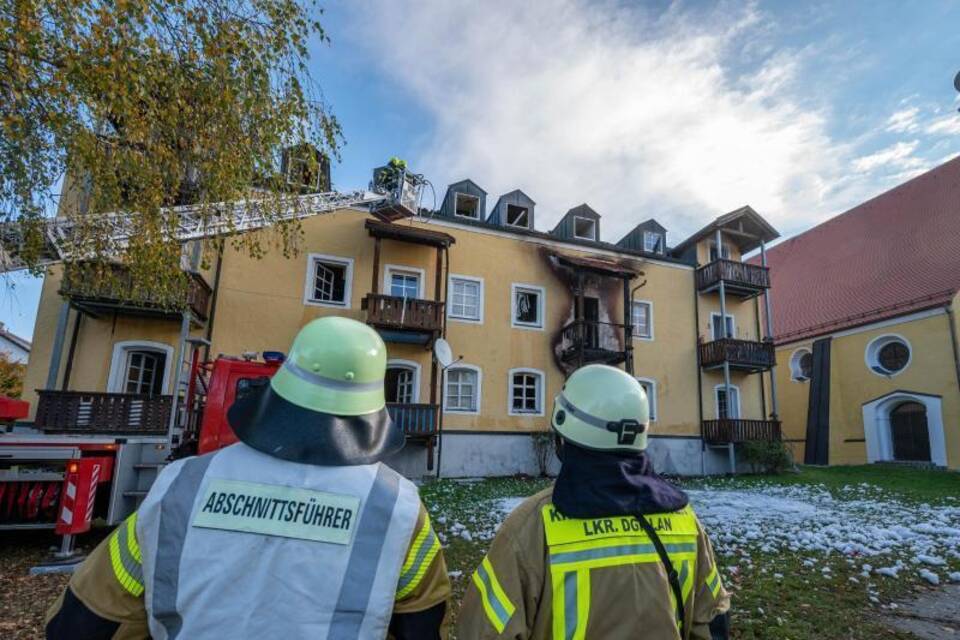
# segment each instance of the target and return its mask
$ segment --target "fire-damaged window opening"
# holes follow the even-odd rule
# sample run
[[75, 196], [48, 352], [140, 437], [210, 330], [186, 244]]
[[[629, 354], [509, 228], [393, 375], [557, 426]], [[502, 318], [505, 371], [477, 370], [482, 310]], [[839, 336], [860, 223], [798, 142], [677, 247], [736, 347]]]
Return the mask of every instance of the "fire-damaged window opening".
[[543, 415], [543, 373], [537, 370], [527, 369], [515, 369], [510, 372], [510, 407], [509, 414], [514, 415]]
[[456, 216], [464, 217], [474, 219], [480, 219], [479, 204], [480, 201], [478, 197], [467, 194], [459, 193], [455, 193], [455, 207], [454, 212]]
[[574, 216], [574, 236], [579, 239], [596, 240], [596, 222], [591, 219]]
[[[730, 247], [725, 243], [721, 243], [721, 247], [720, 258], [730, 260]], [[718, 259], [716, 247], [716, 242], [711, 242], [709, 246], [710, 256], [710, 262], [714, 261]]]
[[644, 250], [647, 252], [661, 254], [665, 253], [664, 242], [664, 238], [662, 234], [654, 232], [645, 231], [643, 234], [643, 238]]
[[306, 302], [324, 306], [349, 307], [351, 285], [353, 266], [353, 259], [311, 254]]
[[649, 301], [634, 301], [632, 311], [633, 337], [638, 339], [653, 340], [653, 303]]
[[529, 213], [528, 208], [516, 205], [508, 204], [506, 212], [506, 223], [511, 226], [526, 228], [530, 228], [529, 219]]
[[530, 285], [514, 284], [512, 288], [513, 292], [512, 311], [513, 325], [526, 328], [544, 328], [543, 315], [545, 289]]

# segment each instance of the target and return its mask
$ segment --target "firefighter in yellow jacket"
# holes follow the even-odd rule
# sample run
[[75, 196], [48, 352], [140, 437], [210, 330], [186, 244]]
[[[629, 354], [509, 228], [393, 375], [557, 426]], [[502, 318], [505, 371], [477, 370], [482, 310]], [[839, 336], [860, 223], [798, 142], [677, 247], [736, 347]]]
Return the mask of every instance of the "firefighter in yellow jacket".
[[655, 475], [646, 454], [649, 419], [648, 401], [641, 385], [626, 372], [606, 365], [590, 365], [574, 372], [556, 397], [552, 417], [562, 468], [554, 486], [526, 500], [505, 521], [468, 587], [458, 622], [459, 640], [496, 639], [612, 640], [644, 638], [655, 640], [708, 640], [727, 637], [729, 597], [723, 587], [709, 540], [682, 491]]

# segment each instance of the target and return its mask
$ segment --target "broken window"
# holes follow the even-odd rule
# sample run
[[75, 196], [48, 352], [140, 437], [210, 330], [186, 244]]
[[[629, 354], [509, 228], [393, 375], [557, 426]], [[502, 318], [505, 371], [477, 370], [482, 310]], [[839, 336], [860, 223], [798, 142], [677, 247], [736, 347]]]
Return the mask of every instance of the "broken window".
[[[730, 259], [730, 249], [728, 245], [722, 242], [721, 247], [720, 258], [725, 259]], [[718, 259], [716, 247], [716, 243], [711, 242], [710, 247], [710, 262], [714, 261]]]
[[651, 253], [663, 254], [665, 252], [663, 235], [659, 233], [646, 231], [643, 233], [644, 251]]
[[510, 412], [516, 414], [542, 414], [542, 373], [534, 371], [518, 371], [511, 374], [511, 405]]
[[478, 219], [480, 218], [479, 205], [480, 201], [478, 197], [461, 193], [455, 193], [455, 207], [454, 212], [456, 216]]
[[513, 321], [515, 325], [539, 328], [543, 326], [543, 300], [544, 290], [539, 287], [517, 285], [513, 286]]
[[353, 263], [349, 260], [324, 257], [313, 257], [313, 285], [311, 295], [309, 299], [312, 302], [338, 306], [347, 306], [349, 299], [349, 282]]
[[573, 221], [574, 225], [574, 236], [579, 239], [596, 240], [596, 221], [592, 219], [579, 217], [575, 216]]
[[527, 208], [516, 205], [508, 204], [506, 210], [506, 222], [508, 225], [526, 228], [530, 228], [529, 219], [529, 212]]

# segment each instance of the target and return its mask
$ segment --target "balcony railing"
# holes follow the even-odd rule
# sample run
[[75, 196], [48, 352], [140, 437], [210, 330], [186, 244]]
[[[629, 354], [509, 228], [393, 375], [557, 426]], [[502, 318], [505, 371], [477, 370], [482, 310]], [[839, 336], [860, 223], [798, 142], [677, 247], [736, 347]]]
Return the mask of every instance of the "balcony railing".
[[775, 365], [775, 351], [773, 342], [760, 342], [723, 338], [698, 345], [699, 358], [701, 366], [705, 368], [712, 368], [721, 367], [726, 360], [732, 368], [753, 371], [766, 370]]
[[393, 422], [401, 428], [406, 436], [411, 439], [428, 439], [436, 435], [438, 422], [438, 404], [387, 403], [387, 409]]
[[614, 323], [582, 320], [576, 320], [561, 328], [560, 355], [562, 361], [579, 367], [591, 363], [617, 364], [625, 360], [624, 338], [626, 325]]
[[173, 402], [172, 396], [166, 395], [161, 396], [133, 394], [75, 391], [38, 390], [39, 398], [35, 420], [35, 426], [46, 431], [65, 432], [127, 434], [166, 434]]
[[439, 332], [442, 328], [444, 309], [444, 302], [407, 298], [370, 293], [365, 297], [362, 306], [366, 311], [366, 323], [379, 328], [398, 330], [425, 332]]
[[727, 259], [717, 259], [701, 267], [696, 270], [696, 282], [698, 291], [704, 292], [711, 291], [719, 287], [719, 282], [724, 281], [726, 292], [741, 297], [749, 297], [760, 293], [770, 287], [769, 268], [761, 266]]
[[781, 425], [780, 421], [764, 420], [730, 419], [703, 420], [704, 439], [710, 444], [734, 444], [752, 441], [779, 441], [781, 437]]
[[188, 272], [182, 287], [170, 292], [151, 289], [149, 285], [134, 292], [130, 272], [125, 266], [116, 264], [102, 265], [84, 262], [70, 265], [65, 270], [59, 293], [69, 299], [76, 305], [92, 312], [114, 311], [150, 315], [175, 315], [188, 308], [196, 318], [207, 320], [212, 290], [200, 274]]

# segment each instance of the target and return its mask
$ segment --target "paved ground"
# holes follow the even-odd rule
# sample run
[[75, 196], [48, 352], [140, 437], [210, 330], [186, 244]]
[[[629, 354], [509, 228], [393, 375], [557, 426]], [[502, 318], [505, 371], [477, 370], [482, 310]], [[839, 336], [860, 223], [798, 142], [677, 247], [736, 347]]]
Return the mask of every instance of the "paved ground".
[[886, 621], [892, 628], [912, 634], [921, 640], [935, 640], [960, 639], [960, 585], [948, 585], [913, 599], [898, 603], [898, 607], [893, 614], [886, 617]]

